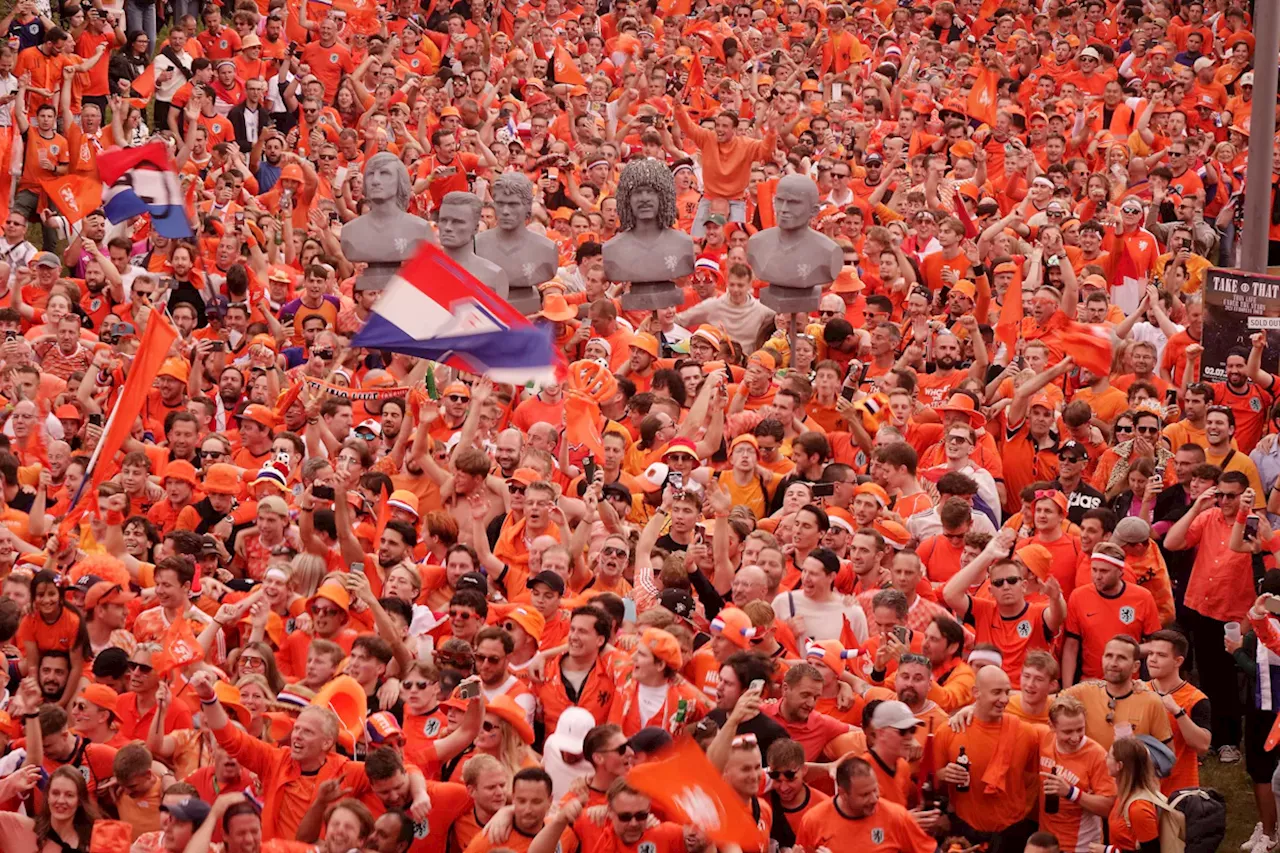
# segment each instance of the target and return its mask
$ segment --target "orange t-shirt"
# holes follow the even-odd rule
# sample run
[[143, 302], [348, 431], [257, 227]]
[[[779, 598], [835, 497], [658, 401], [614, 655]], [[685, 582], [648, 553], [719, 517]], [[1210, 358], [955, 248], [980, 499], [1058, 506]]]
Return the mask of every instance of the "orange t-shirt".
[[[1106, 749], [1086, 737], [1076, 752], [1068, 753], [1058, 749], [1056, 736], [1050, 731], [1042, 731], [1040, 741], [1040, 771], [1056, 774], [1085, 793], [1113, 797], [1117, 788], [1106, 767]], [[1060, 797], [1058, 811], [1051, 815], [1044, 810], [1044, 794], [1041, 786], [1039, 797], [1040, 829], [1055, 834], [1064, 850], [1086, 850], [1091, 843], [1103, 841], [1103, 818], [1088, 811], [1064, 797]]]
[[1140, 641], [1161, 628], [1157, 606], [1151, 593], [1136, 584], [1122, 582], [1121, 592], [1113, 596], [1104, 596], [1091, 584], [1076, 589], [1070, 594], [1065, 627], [1066, 634], [1079, 640], [1083, 679], [1103, 678], [1102, 656], [1106, 643], [1118, 634], [1126, 634]]
[[73, 649], [80, 630], [81, 620], [79, 616], [72, 608], [63, 606], [57, 620], [51, 624], [35, 613], [29, 614], [22, 619], [16, 636], [17, 644], [21, 649], [28, 642], [35, 643], [40, 652], [56, 651], [69, 652]]
[[1159, 835], [1159, 826], [1157, 808], [1152, 802], [1141, 800], [1130, 802], [1128, 809], [1122, 813], [1120, 802], [1114, 805], [1108, 817], [1109, 837], [1109, 844], [1121, 850], [1138, 850], [1143, 843], [1158, 839]]
[[1026, 603], [1022, 611], [1011, 617], [1003, 617], [993, 600], [970, 597], [970, 606], [963, 622], [974, 629], [976, 643], [992, 643], [1000, 650], [1002, 657], [1002, 668], [1010, 678], [1013, 688], [1019, 688], [1023, 661], [1028, 651], [1038, 649], [1051, 650], [1055, 637], [1050, 631], [1044, 619], [1048, 603]]
[[[955, 813], [971, 827], [979, 832], [994, 832], [1013, 825], [1027, 816], [1031, 807], [1027, 784], [1027, 779], [1034, 779], [1039, 767], [1039, 741], [1034, 727], [1006, 713], [1000, 722], [990, 723], [975, 719], [964, 732], [956, 732], [945, 726], [936, 731], [934, 739], [933, 767], [941, 768], [955, 761], [962, 746], [970, 763], [970, 789], [964, 793], [951, 788], [950, 795]], [[1008, 766], [1002, 777], [1003, 791], [992, 791], [983, 779], [996, 754], [1002, 737], [1014, 738]]]
[[848, 818], [840, 809], [835, 798], [813, 807], [803, 819], [797, 837], [797, 845], [809, 850], [825, 847], [834, 851], [858, 850], [862, 853], [932, 853], [937, 847], [936, 841], [923, 831], [904, 807], [886, 799], [883, 794], [870, 815], [859, 819]]
[[[1173, 714], [1169, 714], [1173, 740], [1170, 745], [1175, 755], [1175, 764], [1168, 777], [1161, 779], [1161, 792], [1168, 795], [1180, 789], [1200, 786], [1198, 753], [1187, 744], [1182, 734], [1178, 723]], [[1193, 685], [1184, 681], [1182, 685], [1169, 694], [1183, 711], [1193, 718], [1193, 722], [1204, 728], [1209, 728], [1211, 723], [1207, 696]], [[1155, 690], [1155, 684], [1149, 681], [1148, 686]]]

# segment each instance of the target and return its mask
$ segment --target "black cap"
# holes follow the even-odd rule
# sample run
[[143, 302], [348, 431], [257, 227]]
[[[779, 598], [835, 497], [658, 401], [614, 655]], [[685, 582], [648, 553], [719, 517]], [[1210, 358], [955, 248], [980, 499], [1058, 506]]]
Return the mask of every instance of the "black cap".
[[536, 584], [544, 584], [560, 595], [565, 594], [565, 583], [562, 577], [554, 572], [549, 570], [544, 570], [526, 580], [526, 588], [533, 589]]
[[1086, 459], [1090, 457], [1087, 447], [1083, 444], [1074, 440], [1069, 440], [1059, 446], [1057, 453], [1059, 457], [1068, 454], [1073, 454], [1078, 455]]
[[863, 161], [864, 165], [868, 165], [874, 162], [879, 163], [883, 163], [883, 157], [877, 153], [867, 154]]
[[684, 590], [673, 588], [662, 590], [659, 597], [659, 602], [661, 606], [683, 619], [692, 619], [696, 612], [696, 602], [690, 593]]
[[218, 540], [211, 534], [206, 533], [202, 536], [200, 556], [216, 555], [219, 553], [218, 548]]
[[641, 729], [629, 739], [628, 743], [633, 751], [640, 753], [653, 753], [673, 744], [672, 735], [662, 728], [654, 726], [649, 726]]
[[475, 589], [486, 595], [488, 594], [488, 581], [485, 575], [478, 572], [468, 572], [459, 578], [455, 586], [455, 590], [460, 591], [464, 589]]
[[187, 797], [171, 805], [160, 805], [160, 811], [169, 813], [174, 819], [180, 822], [190, 822], [198, 829], [211, 812], [211, 806], [197, 797]]
[[603, 496], [607, 498], [610, 497], [617, 497], [629, 502], [632, 500], [632, 494], [628, 487], [619, 481], [619, 482], [610, 483], [603, 486]]
[[97, 576], [91, 575], [86, 575], [79, 579], [76, 583], [73, 588], [86, 593], [97, 583], [102, 581], [103, 579]]

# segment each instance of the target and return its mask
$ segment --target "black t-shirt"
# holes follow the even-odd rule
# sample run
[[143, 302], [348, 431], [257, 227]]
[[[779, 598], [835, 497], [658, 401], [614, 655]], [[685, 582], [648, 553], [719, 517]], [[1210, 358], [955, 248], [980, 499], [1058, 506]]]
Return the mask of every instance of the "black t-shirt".
[[[1082, 480], [1068, 496], [1068, 518], [1071, 523], [1078, 525], [1082, 522], [1085, 512], [1103, 506], [1105, 501], [1105, 495]], [[1054, 485], [1061, 489], [1061, 484], [1055, 481]]]
[[[752, 734], [756, 736], [762, 755], [767, 755], [770, 746], [777, 740], [788, 738], [788, 732], [779, 723], [763, 714], [758, 714], [740, 725], [737, 730], [739, 735]], [[707, 718], [712, 720], [719, 726], [723, 727], [727, 719], [728, 712], [717, 708], [708, 714]]]

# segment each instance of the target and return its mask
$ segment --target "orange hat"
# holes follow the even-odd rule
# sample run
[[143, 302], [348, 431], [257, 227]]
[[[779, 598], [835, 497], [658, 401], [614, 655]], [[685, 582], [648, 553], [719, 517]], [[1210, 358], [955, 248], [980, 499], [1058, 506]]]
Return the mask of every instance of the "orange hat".
[[534, 740], [534, 731], [526, 716], [525, 711], [512, 700], [506, 693], [486, 702], [485, 713], [493, 715], [513, 728], [522, 741], [527, 744], [532, 744]]
[[856, 532], [857, 528], [853, 516], [849, 511], [837, 506], [832, 506], [824, 508], [827, 514], [830, 522], [841, 527], [851, 534]]
[[335, 581], [330, 581], [322, 584], [311, 598], [307, 600], [306, 608], [309, 612], [317, 600], [322, 598], [334, 604], [345, 613], [349, 613], [351, 601], [349, 592], [345, 587]]
[[719, 329], [713, 326], [702, 324], [691, 334], [691, 338], [700, 338], [718, 350], [723, 342], [723, 336]]
[[1036, 491], [1033, 506], [1041, 500], [1050, 500], [1059, 510], [1061, 515], [1065, 516], [1068, 511], [1068, 502], [1067, 498], [1059, 489]]
[[517, 604], [506, 614], [506, 618], [520, 627], [536, 641], [540, 641], [545, 629], [545, 619], [540, 612], [530, 606]]
[[1108, 285], [1106, 278], [1098, 274], [1092, 274], [1085, 277], [1081, 283], [1084, 285], [1106, 289]]
[[846, 660], [857, 656], [857, 650], [846, 650], [840, 642], [833, 640], [823, 640], [819, 641], [811, 641], [805, 650], [805, 659], [812, 663], [820, 663], [830, 669], [838, 676], [844, 672], [847, 667]]
[[821, 91], [821, 86], [817, 80], [807, 79], [801, 84], [801, 92], [817, 92]]
[[696, 445], [691, 439], [680, 437], [670, 440], [662, 458], [665, 459], [674, 455], [682, 454], [690, 456], [697, 460], [698, 456]]
[[648, 354], [655, 359], [660, 357], [659, 345], [657, 338], [651, 334], [642, 332], [634, 335], [630, 342], [630, 346]]
[[951, 288], [951, 292], [958, 293], [972, 300], [976, 298], [976, 288], [972, 282], [965, 280], [960, 280]]
[[563, 295], [556, 293], [547, 293], [544, 297], [541, 311], [537, 315], [554, 322], [567, 322], [576, 318], [577, 314], [576, 310], [569, 306]]
[[730, 641], [734, 645], [742, 649], [748, 649], [750, 645], [749, 641], [756, 636], [757, 630], [750, 618], [745, 612], [735, 607], [728, 607], [719, 611], [717, 616], [710, 622], [710, 631], [713, 636], [719, 635]]
[[750, 355], [748, 363], [755, 363], [759, 364], [772, 374], [777, 368], [776, 359], [773, 354], [765, 350], [757, 350]]
[[471, 396], [470, 388], [465, 384], [460, 382], [454, 382], [446, 386], [441, 393], [441, 397], [446, 397], [454, 395], [466, 397], [469, 400]]
[[397, 509], [411, 513], [415, 518], [419, 516], [419, 501], [417, 495], [411, 491], [401, 489], [393, 491], [388, 500], [388, 505], [390, 508]]
[[534, 469], [528, 468], [518, 468], [512, 473], [511, 477], [507, 478], [507, 482], [515, 482], [526, 487], [542, 479], [541, 474]]
[[[268, 615], [264, 630], [273, 645], [278, 648], [284, 645], [288, 635], [283, 619], [278, 613], [271, 611]], [[241, 636], [246, 636], [253, 626], [252, 615], [245, 615], [238, 624], [245, 626], [245, 633]]]
[[184, 359], [177, 357], [171, 357], [165, 359], [156, 377], [169, 377], [184, 383], [188, 383], [190, 366]]
[[118, 695], [116, 691], [105, 684], [94, 683], [88, 685], [81, 691], [80, 695], [85, 701], [102, 709], [109, 711], [113, 716], [117, 716], [118, 700]]
[[734, 438], [731, 442], [729, 448], [730, 453], [740, 445], [749, 445], [758, 452], [759, 448], [758, 441], [754, 435], [750, 433], [743, 433]]
[[1014, 263], [1010, 261], [1006, 261], [996, 265], [992, 274], [1012, 273], [1016, 274], [1018, 271], [1018, 266]]
[[950, 149], [951, 154], [956, 157], [969, 158], [974, 156], [976, 149], [973, 143], [968, 140], [960, 140], [953, 144]]
[[248, 420], [259, 424], [268, 429], [274, 429], [276, 425], [276, 420], [274, 412], [267, 407], [259, 404], [250, 404], [238, 416], [242, 422]]
[[1198, 96], [1196, 106], [1202, 108], [1214, 109], [1217, 105], [1217, 102], [1211, 94], [1203, 93]]
[[864, 494], [872, 495], [879, 502], [882, 507], [887, 507], [889, 504], [889, 497], [886, 490], [877, 484], [872, 482], [869, 482], [858, 485], [855, 489], [855, 495]]
[[895, 550], [903, 550], [911, 540], [911, 535], [904, 526], [893, 520], [882, 518], [878, 518], [873, 522], [873, 526]]
[[60, 420], [66, 420], [70, 419], [77, 420], [82, 420], [83, 416], [78, 407], [69, 403], [57, 407], [54, 412], [55, 417]]
[[199, 481], [194, 467], [188, 462], [184, 460], [176, 460], [168, 463], [164, 470], [163, 479], [173, 479], [190, 484], [193, 488], [199, 486]]
[[73, 565], [67, 574], [69, 582], [74, 583], [87, 576], [94, 576], [102, 580], [117, 584], [126, 589], [131, 582], [131, 577], [123, 562], [116, 558], [104, 553], [94, 553], [88, 555]]
[[1016, 557], [1041, 581], [1045, 581], [1050, 576], [1053, 559], [1053, 553], [1045, 546], [1038, 543], [1031, 543], [1019, 549], [1015, 552]]
[[219, 681], [214, 684], [215, 693], [221, 705], [241, 724], [248, 727], [251, 720], [251, 712], [242, 704], [240, 690], [237, 686], [226, 681]]
[[961, 413], [966, 415], [974, 429], [978, 429], [985, 425], [986, 419], [984, 415], [976, 409], [973, 399], [967, 394], [953, 394], [945, 406], [935, 407], [935, 411], [942, 413]]
[[831, 286], [829, 292], [836, 293], [854, 293], [862, 291], [865, 287], [865, 285], [857, 274], [856, 270], [850, 269], [844, 269], [840, 273]]
[[301, 183], [305, 182], [305, 175], [301, 167], [295, 163], [289, 163], [280, 171], [279, 180], [292, 180]]
[[1048, 395], [1042, 392], [1032, 397], [1029, 403], [1029, 407], [1041, 407], [1051, 411], [1056, 411], [1056, 407]]
[[127, 587], [109, 580], [101, 580], [96, 583], [88, 590], [84, 602], [84, 612], [88, 613], [101, 604], [122, 604], [132, 600], [136, 597]]
[[228, 495], [238, 495], [242, 489], [238, 469], [229, 463], [216, 463], [208, 468], [205, 472], [205, 479], [202, 487], [204, 492], [208, 493]]
[[277, 346], [275, 340], [271, 335], [265, 334], [259, 334], [254, 336], [250, 339], [249, 346], [261, 346], [269, 350], [274, 354], [277, 350]]
[[446, 117], [461, 117], [460, 112], [457, 107], [447, 106], [440, 111], [439, 116], [442, 119]]
[[132, 844], [133, 834], [133, 827], [128, 823], [116, 820], [98, 820], [93, 823], [91, 838], [88, 849], [89, 853], [129, 853]]
[[663, 630], [655, 628], [646, 628], [643, 632], [640, 639], [640, 645], [646, 649], [659, 661], [674, 670], [679, 670], [683, 665], [683, 659], [679, 644], [675, 637]]
[[[367, 695], [359, 682], [349, 675], [339, 675], [328, 682], [316, 693], [310, 704], [317, 707], [328, 708], [336, 713], [342, 725], [339, 737], [339, 742], [352, 747], [363, 731], [368, 711]], [[321, 593], [329, 585], [321, 586]]]

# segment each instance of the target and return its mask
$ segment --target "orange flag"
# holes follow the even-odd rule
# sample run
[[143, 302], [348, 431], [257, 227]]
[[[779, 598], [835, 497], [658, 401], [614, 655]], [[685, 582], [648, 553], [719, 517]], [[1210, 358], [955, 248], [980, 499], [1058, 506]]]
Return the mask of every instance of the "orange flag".
[[41, 179], [41, 185], [57, 208], [70, 224], [74, 224], [102, 205], [103, 186], [100, 180], [81, 174], [67, 174], [56, 178]]
[[1278, 716], [1269, 733], [1264, 744], [1264, 748], [1267, 752], [1273, 750], [1280, 741], [1280, 716]]
[[566, 435], [571, 451], [581, 447], [598, 459], [603, 458], [602, 434], [599, 426], [600, 409], [597, 403], [583, 394], [572, 391], [566, 394], [564, 407]]
[[563, 46], [557, 45], [554, 52], [554, 78], [556, 83], [585, 86], [586, 82], [571, 54]]
[[1015, 276], [1015, 280], [1011, 282], [1003, 298], [1000, 315], [994, 331], [995, 340], [1004, 343], [1009, 356], [1013, 356], [1022, 325], [1024, 314], [1020, 276]]
[[154, 64], [150, 65], [132, 81], [131, 86], [132, 90], [139, 96], [148, 100], [152, 97], [156, 89], [155, 70]]
[[1111, 374], [1114, 350], [1111, 331], [1104, 326], [1072, 323], [1061, 334], [1061, 343], [1063, 351], [1071, 356], [1077, 365], [1096, 376], [1107, 376]]
[[670, 820], [680, 824], [697, 826], [709, 839], [722, 844], [738, 844], [743, 850], [759, 849], [766, 840], [747, 807], [710, 762], [692, 739], [685, 738], [662, 753], [662, 757], [634, 768], [627, 775], [628, 784], [648, 796]]
[[158, 653], [153, 661], [154, 671], [162, 677], [175, 670], [204, 659], [204, 653], [195, 636], [189, 621], [184, 617], [180, 617], [171, 624], [164, 638], [162, 651]]
[[103, 435], [90, 462], [91, 477], [86, 477], [81, 488], [89, 488], [95, 491], [112, 466], [96, 464], [104, 460], [110, 462], [131, 433], [159, 371], [178, 333], [159, 309], [154, 309], [151, 313], [136, 356], [128, 371], [127, 379], [105, 426]]
[[682, 93], [686, 101], [692, 93], [701, 93], [705, 85], [705, 72], [699, 56], [692, 55], [687, 80]]
[[977, 77], [968, 96], [966, 109], [969, 116], [992, 127], [995, 123], [997, 110], [998, 73], [984, 67], [979, 67]]
[[855, 651], [860, 648], [860, 644], [854, 632], [847, 616], [842, 616], [842, 625], [839, 638], [839, 642], [846, 650]]

